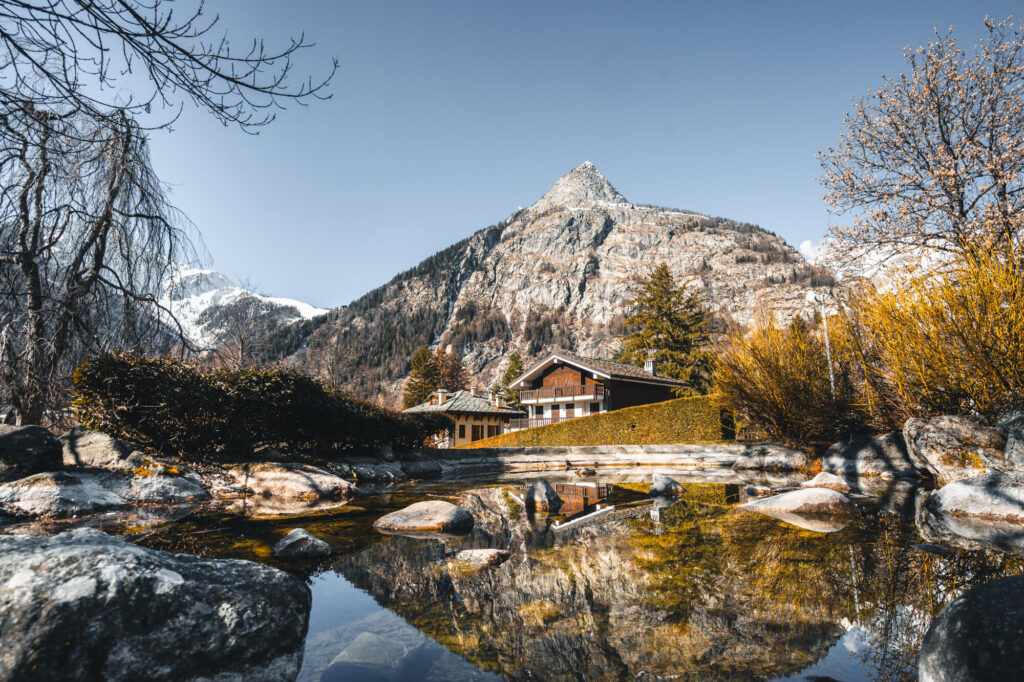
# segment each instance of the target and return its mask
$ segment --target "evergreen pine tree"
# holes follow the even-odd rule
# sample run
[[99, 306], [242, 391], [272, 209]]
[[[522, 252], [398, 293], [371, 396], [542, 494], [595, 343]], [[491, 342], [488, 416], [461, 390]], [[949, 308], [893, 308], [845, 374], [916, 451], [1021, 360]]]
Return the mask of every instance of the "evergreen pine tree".
[[426, 401], [431, 393], [440, 387], [440, 372], [434, 357], [427, 346], [421, 346], [411, 358], [411, 373], [405, 387], [404, 400], [404, 407], [408, 408], [417, 405]]
[[518, 399], [518, 392], [510, 388], [510, 383], [523, 374], [524, 368], [522, 358], [518, 352], [514, 352], [509, 359], [509, 363], [499, 381], [494, 384], [491, 388], [492, 392], [501, 395], [507, 405], [518, 409], [522, 407]]
[[701, 293], [676, 282], [666, 263], [661, 263], [653, 268], [626, 306], [631, 313], [626, 320], [627, 328], [631, 330], [625, 338], [619, 360], [642, 367], [649, 357], [655, 360], [659, 375], [679, 379], [687, 383], [687, 388], [677, 393], [704, 392], [707, 388], [709, 372], [709, 357], [705, 349], [708, 342], [708, 329], [711, 315]]

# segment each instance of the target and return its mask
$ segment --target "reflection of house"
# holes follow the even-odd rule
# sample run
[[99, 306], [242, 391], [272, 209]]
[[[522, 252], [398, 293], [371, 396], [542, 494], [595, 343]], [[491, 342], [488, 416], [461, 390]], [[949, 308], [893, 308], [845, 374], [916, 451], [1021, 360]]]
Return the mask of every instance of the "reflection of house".
[[563, 420], [632, 406], [664, 401], [675, 397], [673, 390], [683, 385], [682, 381], [657, 375], [655, 364], [649, 360], [645, 368], [603, 360], [581, 357], [562, 351], [556, 351], [533, 366], [509, 386], [519, 391], [519, 401], [528, 412], [527, 419], [514, 419], [510, 425], [511, 430], [543, 425]]
[[555, 483], [554, 488], [556, 493], [562, 500], [562, 504], [559, 508], [559, 513], [565, 516], [570, 516], [587, 510], [598, 503], [605, 501], [608, 496], [608, 488], [607, 484], [589, 483], [577, 483], [571, 484]]
[[437, 447], [454, 447], [503, 433], [511, 419], [523, 416], [523, 412], [504, 406], [503, 401], [497, 396], [492, 398], [475, 389], [457, 391], [450, 394], [444, 389], [431, 393], [428, 400], [404, 411], [408, 413], [419, 413], [428, 412], [445, 414], [453, 419], [455, 425], [452, 435], [443, 436], [437, 443]]

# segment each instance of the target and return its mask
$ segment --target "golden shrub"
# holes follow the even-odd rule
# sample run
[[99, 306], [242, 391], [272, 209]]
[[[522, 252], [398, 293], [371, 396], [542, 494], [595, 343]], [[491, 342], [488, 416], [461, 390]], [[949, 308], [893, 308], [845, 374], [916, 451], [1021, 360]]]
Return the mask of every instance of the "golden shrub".
[[899, 419], [938, 413], [979, 413], [993, 418], [1024, 395], [1024, 268], [1018, 249], [998, 250], [972, 249], [939, 268], [921, 269], [895, 278], [884, 288], [868, 286], [850, 296], [844, 329], [851, 344], [859, 350], [865, 397], [894, 412]]

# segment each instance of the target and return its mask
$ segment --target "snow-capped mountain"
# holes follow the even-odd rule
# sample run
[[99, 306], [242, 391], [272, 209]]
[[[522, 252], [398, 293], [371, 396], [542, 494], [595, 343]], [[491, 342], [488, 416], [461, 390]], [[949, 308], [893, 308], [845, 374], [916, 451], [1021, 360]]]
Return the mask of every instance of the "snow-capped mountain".
[[163, 303], [175, 316], [181, 324], [187, 336], [197, 345], [208, 346], [215, 340], [220, 312], [228, 310], [231, 305], [243, 299], [254, 298], [260, 302], [259, 310], [269, 331], [298, 321], [311, 319], [330, 311], [303, 302], [287, 298], [266, 296], [244, 288], [222, 273], [212, 270], [183, 266], [178, 266], [165, 281]]

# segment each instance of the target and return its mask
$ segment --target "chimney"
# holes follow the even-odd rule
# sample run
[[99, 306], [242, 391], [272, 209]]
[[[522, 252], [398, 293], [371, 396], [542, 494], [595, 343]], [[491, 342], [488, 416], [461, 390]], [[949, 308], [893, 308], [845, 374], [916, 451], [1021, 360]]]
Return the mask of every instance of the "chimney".
[[503, 395], [499, 392], [493, 392], [493, 403], [496, 407], [501, 408], [505, 407], [505, 400]]
[[446, 403], [448, 395], [448, 391], [442, 388], [437, 390], [438, 404], [441, 405]]
[[651, 350], [647, 350], [647, 358], [644, 364], [644, 371], [648, 374], [652, 376], [657, 376], [656, 371], [655, 351]]
[[470, 392], [472, 397], [478, 397], [478, 393], [479, 391], [478, 387], [474, 386], [470, 388]]

